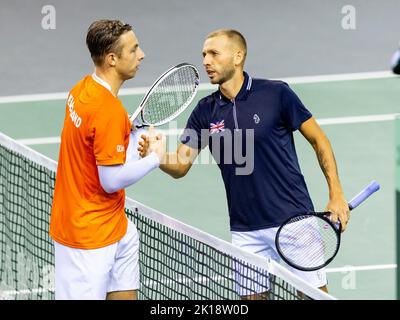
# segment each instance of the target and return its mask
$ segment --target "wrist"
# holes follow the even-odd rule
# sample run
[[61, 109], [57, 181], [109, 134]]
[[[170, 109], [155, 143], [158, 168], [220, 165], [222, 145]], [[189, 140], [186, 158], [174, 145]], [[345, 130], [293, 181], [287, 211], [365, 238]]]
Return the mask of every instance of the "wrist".
[[328, 185], [329, 191], [329, 198], [335, 198], [344, 196], [344, 193], [341, 185], [339, 181], [338, 180], [333, 183], [329, 183]]
[[161, 162], [159, 157], [157, 153], [153, 151], [146, 157], [148, 159], [154, 168], [155, 168], [160, 166], [160, 162]]
[[338, 189], [334, 190], [330, 190], [329, 192], [329, 196], [330, 200], [340, 198], [344, 198], [344, 194], [342, 190], [343, 189]]

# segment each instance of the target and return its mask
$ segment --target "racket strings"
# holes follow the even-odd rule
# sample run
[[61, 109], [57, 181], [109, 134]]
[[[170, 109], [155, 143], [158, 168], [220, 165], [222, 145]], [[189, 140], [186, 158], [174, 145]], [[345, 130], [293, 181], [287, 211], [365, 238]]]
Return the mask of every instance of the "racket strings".
[[167, 119], [171, 118], [189, 104], [196, 92], [196, 88], [198, 84], [198, 73], [191, 67], [187, 66], [178, 69], [168, 75], [157, 85], [149, 96], [144, 106], [142, 116], [145, 123], [156, 125], [167, 120]]
[[282, 228], [278, 238], [278, 242], [281, 253], [285, 258], [293, 264], [308, 269], [321, 267], [336, 254], [338, 242], [338, 238], [336, 232], [325, 220], [309, 215], [305, 215], [303, 216], [297, 216], [290, 220]]

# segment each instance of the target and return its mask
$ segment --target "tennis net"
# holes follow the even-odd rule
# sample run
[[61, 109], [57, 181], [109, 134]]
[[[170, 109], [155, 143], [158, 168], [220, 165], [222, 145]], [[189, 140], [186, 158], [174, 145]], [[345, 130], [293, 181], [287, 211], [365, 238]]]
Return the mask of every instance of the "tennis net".
[[[311, 286], [279, 264], [235, 247], [231, 244], [165, 215], [134, 200], [126, 198], [126, 214], [136, 225], [140, 235], [140, 252], [139, 256], [141, 284], [139, 292], [139, 299], [161, 300], [166, 299], [199, 299], [239, 299], [242, 295], [258, 295], [273, 300], [311, 299], [333, 299], [333, 297]], [[0, 133], [0, 299], [54, 299], [54, 253], [52, 241], [48, 234], [50, 213], [55, 180], [56, 162]]]

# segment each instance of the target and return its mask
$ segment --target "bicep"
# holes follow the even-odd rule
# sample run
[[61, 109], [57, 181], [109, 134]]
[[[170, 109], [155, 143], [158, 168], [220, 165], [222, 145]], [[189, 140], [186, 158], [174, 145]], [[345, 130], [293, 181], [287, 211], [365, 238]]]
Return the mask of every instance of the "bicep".
[[93, 122], [93, 126], [92, 130], [93, 134], [93, 151], [97, 164], [106, 166], [113, 165], [119, 165], [125, 163], [126, 149], [128, 145], [130, 128], [129, 121], [126, 114], [117, 110], [117, 111], [114, 117], [109, 114], [104, 114], [104, 111], [99, 112]]
[[115, 180], [117, 175], [119, 171], [122, 167], [122, 165], [116, 165], [104, 166], [98, 165], [97, 168], [98, 168], [99, 180], [102, 187], [107, 193], [112, 193], [114, 189]]

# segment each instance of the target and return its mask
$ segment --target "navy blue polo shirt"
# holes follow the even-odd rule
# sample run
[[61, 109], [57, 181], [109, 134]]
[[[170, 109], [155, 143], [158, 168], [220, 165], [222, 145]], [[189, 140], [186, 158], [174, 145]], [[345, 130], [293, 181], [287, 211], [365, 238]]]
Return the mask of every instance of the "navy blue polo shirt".
[[313, 211], [313, 205], [308, 192], [305, 181], [300, 169], [294, 143], [293, 132], [299, 128], [301, 124], [312, 116], [297, 96], [284, 81], [253, 79], [244, 73], [245, 79], [240, 91], [232, 101], [226, 98], [219, 90], [199, 101], [188, 120], [185, 131], [181, 137], [181, 142], [192, 148], [201, 149], [208, 146], [221, 171], [225, 187], [232, 231], [249, 231], [277, 226], [290, 216], [297, 213]]

